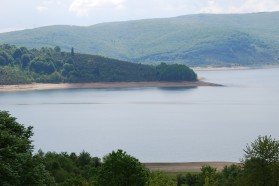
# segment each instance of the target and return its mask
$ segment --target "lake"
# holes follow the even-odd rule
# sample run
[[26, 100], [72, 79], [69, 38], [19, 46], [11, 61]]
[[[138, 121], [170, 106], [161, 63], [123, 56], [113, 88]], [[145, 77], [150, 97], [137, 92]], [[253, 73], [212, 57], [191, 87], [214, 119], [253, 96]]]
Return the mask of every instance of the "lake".
[[157, 88], [109, 89], [94, 89], [56, 90], [0, 93], [0, 110], [7, 110], [21, 123], [34, 126], [34, 139], [35, 150], [63, 152], [74, 152], [78, 153], [84, 150], [95, 156], [102, 157], [113, 150], [123, 149], [143, 162], [182, 162], [205, 161], [239, 161], [243, 154], [243, 150], [247, 144], [253, 141], [260, 135], [270, 135], [279, 140], [279, 69], [264, 69], [221, 71], [197, 71], [198, 75], [204, 77], [206, 81], [226, 85], [222, 87], [207, 87], [167, 89]]

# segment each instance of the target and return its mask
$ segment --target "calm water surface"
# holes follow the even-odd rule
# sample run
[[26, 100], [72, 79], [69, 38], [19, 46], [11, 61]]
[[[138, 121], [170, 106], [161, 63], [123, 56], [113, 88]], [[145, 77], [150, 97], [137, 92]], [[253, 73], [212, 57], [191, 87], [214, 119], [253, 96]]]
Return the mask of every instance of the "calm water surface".
[[0, 93], [0, 110], [8, 110], [21, 123], [34, 126], [34, 144], [36, 150], [51, 151], [79, 152], [85, 150], [96, 156], [101, 157], [115, 149], [123, 149], [143, 162], [168, 162], [191, 161], [239, 161], [243, 154], [243, 150], [247, 144], [256, 139], [258, 135], [271, 135], [279, 140], [279, 69], [258, 69], [260, 70], [220, 71], [198, 71], [199, 75], [205, 77], [207, 81], [227, 85], [223, 87], [203, 87], [183, 89], [163, 89], [155, 88], [133, 89], [104, 89], [94, 90], [86, 89], [18, 92]]

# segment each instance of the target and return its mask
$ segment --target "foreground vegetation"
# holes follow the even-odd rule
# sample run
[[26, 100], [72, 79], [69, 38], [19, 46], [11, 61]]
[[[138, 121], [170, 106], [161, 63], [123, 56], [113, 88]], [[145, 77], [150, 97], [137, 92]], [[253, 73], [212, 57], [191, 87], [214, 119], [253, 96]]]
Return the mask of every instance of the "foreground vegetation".
[[28, 50], [26, 47], [18, 47], [6, 44], [0, 46], [0, 85], [11, 84], [25, 84], [34, 82], [47, 83], [57, 83], [68, 82], [72, 83], [93, 82], [115, 82], [164, 81], [197, 81], [197, 76], [194, 71], [186, 66], [177, 64], [169, 65], [163, 63], [157, 66], [136, 64], [98, 56], [75, 53], [73, 47], [71, 52], [61, 52], [60, 47], [48, 48], [44, 47], [39, 50], [35, 49]]
[[244, 156], [242, 162], [238, 165], [227, 166], [220, 172], [209, 166], [203, 166], [200, 173], [180, 175], [175, 178], [169, 176], [162, 172], [151, 172], [134, 157], [121, 150], [113, 151], [101, 159], [97, 157], [93, 157], [88, 153], [84, 151], [78, 155], [74, 153], [61, 153], [49, 152], [45, 153], [40, 150], [37, 154], [33, 154], [33, 147], [31, 142], [32, 132], [32, 127], [25, 127], [17, 122], [8, 112], [0, 111], [0, 185], [6, 186], [17, 185], [51, 185], [74, 186], [85, 186], [89, 185], [96, 186], [174, 186], [235, 186], [239, 185], [248, 186], [252, 185], [259, 186], [278, 186], [279, 182], [279, 142], [269, 136], [260, 136], [244, 149]]
[[45, 46], [52, 47], [59, 46], [64, 50], [70, 51], [71, 47], [76, 46], [81, 53], [96, 54], [118, 59], [141, 63], [145, 63], [160, 64], [161, 62], [172, 63], [180, 63], [190, 66], [233, 66], [238, 65], [242, 66], [253, 65], [279, 64], [279, 12], [268, 12], [264, 13], [240, 14], [204, 14], [190, 15], [171, 18], [129, 21], [125, 22], [104, 23], [86, 27], [74, 26], [51, 26], [14, 32], [0, 34], [0, 42], [15, 44], [19, 46], [23, 45], [29, 48], [40, 48]]

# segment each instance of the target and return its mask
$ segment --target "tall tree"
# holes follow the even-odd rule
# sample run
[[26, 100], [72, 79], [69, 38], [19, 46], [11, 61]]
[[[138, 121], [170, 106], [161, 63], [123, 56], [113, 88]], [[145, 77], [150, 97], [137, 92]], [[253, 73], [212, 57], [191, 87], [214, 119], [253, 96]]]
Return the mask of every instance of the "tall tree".
[[135, 158], [129, 155], [125, 152], [121, 150], [117, 150], [119, 151], [114, 151], [108, 155], [104, 157], [103, 162], [100, 169], [98, 180], [98, 185], [103, 186], [109, 186], [107, 185], [114, 186], [143, 186], [148, 180], [149, 171]]
[[72, 46], [71, 51], [71, 55], [74, 56], [74, 48]]
[[59, 46], [55, 46], [54, 49], [54, 51], [58, 53], [61, 52], [61, 48]]
[[20, 48], [18, 48], [14, 51], [13, 56], [13, 58], [16, 59], [17, 58], [21, 58], [22, 54], [22, 52]]
[[0, 185], [38, 185], [51, 184], [52, 180], [48, 172], [44, 168], [44, 166], [40, 157], [32, 155], [33, 147], [31, 143], [32, 129], [30, 126], [26, 128], [21, 124], [17, 123], [16, 118], [12, 117], [8, 112], [4, 111], [0, 111]]
[[175, 186], [179, 185], [179, 184], [175, 182], [172, 178], [166, 175], [166, 173], [158, 171], [153, 171], [155, 172], [151, 172], [149, 180], [147, 184], [145, 185], [150, 186]]
[[255, 141], [250, 144], [252, 145], [247, 145], [244, 151], [245, 153], [243, 162], [244, 168], [244, 174], [243, 178], [244, 182], [249, 185], [270, 186], [277, 186], [279, 183], [279, 141], [274, 139], [269, 136], [259, 136]]

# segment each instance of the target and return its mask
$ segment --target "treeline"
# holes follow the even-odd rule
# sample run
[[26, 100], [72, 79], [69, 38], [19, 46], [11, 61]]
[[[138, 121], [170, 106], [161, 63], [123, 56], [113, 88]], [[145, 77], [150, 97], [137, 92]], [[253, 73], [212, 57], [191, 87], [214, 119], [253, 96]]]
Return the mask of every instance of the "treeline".
[[189, 173], [175, 177], [170, 176], [163, 172], [153, 172], [147, 169], [139, 160], [132, 156], [121, 150], [113, 151], [101, 159], [97, 157], [93, 157], [89, 153], [84, 151], [77, 155], [74, 153], [69, 154], [64, 152], [60, 153], [51, 152], [43, 153], [41, 150], [34, 155], [31, 140], [32, 134], [32, 127], [25, 128], [22, 124], [17, 123], [16, 118], [12, 117], [8, 112], [0, 111], [0, 185], [6, 186], [15, 185], [51, 185], [74, 186], [158, 186], [249, 186], [253, 185], [258, 186], [278, 186], [279, 182], [279, 141], [274, 139], [269, 136], [259, 136], [256, 140], [246, 147], [242, 161], [238, 164], [227, 166], [220, 172], [209, 166], [203, 166], [200, 173]]
[[13, 45], [4, 44], [0, 46], [0, 84], [25, 84], [34, 82], [41, 83], [61, 83], [66, 82], [70, 83], [93, 82], [115, 82], [164, 81], [197, 81], [197, 76], [193, 70], [184, 65], [173, 64], [171, 65], [163, 64], [156, 66], [138, 64], [107, 58], [100, 56], [75, 53], [74, 48], [69, 52], [62, 52], [59, 46], [52, 48], [44, 47], [40, 49], [33, 49], [29, 50], [25, 47], [17, 47]]
[[153, 186], [158, 185], [175, 186], [176, 182], [162, 173], [151, 172], [134, 157], [121, 150], [113, 151], [101, 159], [97, 157], [93, 157], [88, 153], [83, 151], [78, 155], [74, 153], [60, 153], [50, 152], [44, 153], [41, 151], [33, 155], [33, 148], [31, 138], [33, 134], [32, 131], [32, 127], [25, 127], [17, 122], [15, 118], [11, 116], [8, 112], [0, 111], [0, 186], [11, 186], [18, 185], [26, 186], [30, 185], [34, 186], [49, 185], [74, 186], [145, 186]]
[[177, 185], [180, 186], [186, 185], [189, 186], [253, 186], [279, 186], [279, 140], [274, 139], [270, 136], [259, 136], [258, 138], [244, 149], [244, 155], [242, 159], [240, 164], [237, 164], [229, 166], [225, 166], [223, 170], [219, 173], [216, 169], [209, 166], [203, 166], [200, 174], [194, 174], [178, 175], [177, 180]]

